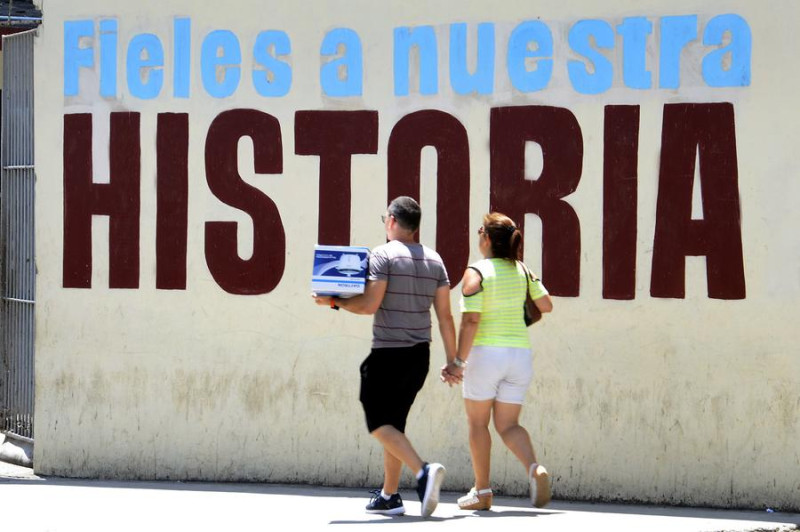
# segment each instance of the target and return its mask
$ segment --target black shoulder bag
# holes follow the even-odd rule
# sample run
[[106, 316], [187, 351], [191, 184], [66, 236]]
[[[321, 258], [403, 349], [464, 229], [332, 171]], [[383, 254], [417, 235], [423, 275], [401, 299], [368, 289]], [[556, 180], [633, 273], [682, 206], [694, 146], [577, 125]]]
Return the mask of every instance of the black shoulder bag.
[[530, 283], [535, 281], [532, 274], [525, 264], [519, 261], [526, 273], [526, 294], [524, 306], [524, 319], [526, 326], [530, 326], [542, 319], [542, 314], [531, 297], [530, 294]]

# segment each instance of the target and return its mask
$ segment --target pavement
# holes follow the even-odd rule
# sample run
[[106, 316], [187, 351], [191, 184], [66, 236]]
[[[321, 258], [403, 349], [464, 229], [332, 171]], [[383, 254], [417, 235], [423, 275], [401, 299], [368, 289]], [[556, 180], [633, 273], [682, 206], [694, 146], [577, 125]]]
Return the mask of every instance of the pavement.
[[460, 493], [443, 492], [439, 506], [429, 519], [419, 517], [420, 505], [414, 491], [401, 491], [408, 514], [397, 518], [364, 513], [364, 506], [368, 500], [367, 490], [312, 486], [265, 484], [85, 480], [37, 476], [30, 468], [0, 462], [0, 530], [33, 532], [78, 531], [156, 531], [316, 531], [401, 532], [405, 530], [449, 530], [490, 532], [496, 526], [508, 531], [562, 532], [606, 530], [639, 532], [800, 531], [800, 514], [760, 511], [746, 511], [553, 501], [546, 509], [534, 509], [526, 498], [495, 497], [492, 510], [487, 512], [467, 512], [457, 509], [456, 500]]

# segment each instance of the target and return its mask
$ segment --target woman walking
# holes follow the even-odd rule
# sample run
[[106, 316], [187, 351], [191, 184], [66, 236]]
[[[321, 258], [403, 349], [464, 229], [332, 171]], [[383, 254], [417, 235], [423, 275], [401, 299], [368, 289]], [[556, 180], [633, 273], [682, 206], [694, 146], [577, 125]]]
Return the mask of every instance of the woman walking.
[[459, 507], [466, 510], [488, 510], [491, 506], [493, 497], [490, 481], [490, 462], [491, 440], [488, 423], [493, 418], [495, 428], [505, 444], [521, 462], [527, 472], [532, 505], [544, 507], [550, 500], [549, 476], [545, 468], [538, 464], [529, 433], [518, 422], [522, 405], [533, 376], [531, 346], [523, 315], [527, 290], [540, 312], [545, 313], [552, 311], [552, 303], [545, 287], [518, 259], [522, 248], [521, 233], [510, 218], [500, 213], [484, 215], [483, 224], [478, 231], [480, 251], [484, 259], [473, 264], [465, 271], [462, 282], [462, 317], [456, 357], [442, 369], [442, 380], [452, 383], [463, 379], [462, 388], [469, 428], [470, 449], [475, 479], [475, 486], [458, 501]]

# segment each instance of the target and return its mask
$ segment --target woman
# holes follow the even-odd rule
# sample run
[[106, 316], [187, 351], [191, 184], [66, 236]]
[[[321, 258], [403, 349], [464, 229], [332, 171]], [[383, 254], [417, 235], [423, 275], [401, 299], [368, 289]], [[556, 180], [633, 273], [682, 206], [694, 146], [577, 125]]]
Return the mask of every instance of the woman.
[[463, 275], [461, 304], [462, 316], [456, 357], [442, 369], [442, 380], [452, 383], [463, 379], [462, 387], [469, 427], [469, 437], [475, 484], [468, 494], [458, 500], [459, 507], [466, 510], [488, 510], [492, 503], [492, 492], [489, 479], [491, 440], [488, 423], [493, 416], [495, 428], [505, 444], [521, 462], [527, 471], [532, 505], [544, 507], [550, 500], [549, 476], [545, 468], [538, 464], [529, 434], [518, 422], [522, 405], [533, 376], [530, 340], [523, 316], [527, 289], [541, 313], [551, 312], [552, 304], [548, 292], [535, 276], [528, 277], [526, 267], [518, 260], [522, 247], [521, 233], [510, 218], [500, 213], [490, 213], [484, 217], [483, 224], [479, 230], [479, 249], [484, 258], [469, 267]]

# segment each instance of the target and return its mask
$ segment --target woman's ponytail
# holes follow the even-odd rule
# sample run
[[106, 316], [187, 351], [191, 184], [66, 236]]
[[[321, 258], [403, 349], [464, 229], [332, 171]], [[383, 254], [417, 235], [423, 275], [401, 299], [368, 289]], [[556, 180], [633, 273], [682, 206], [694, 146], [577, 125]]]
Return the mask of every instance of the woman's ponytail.
[[489, 238], [493, 257], [506, 259], [514, 261], [519, 260], [522, 250], [522, 236], [520, 231], [509, 217], [501, 213], [493, 212], [484, 216], [483, 224], [484, 230]]

